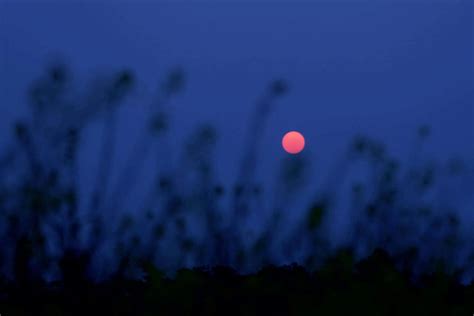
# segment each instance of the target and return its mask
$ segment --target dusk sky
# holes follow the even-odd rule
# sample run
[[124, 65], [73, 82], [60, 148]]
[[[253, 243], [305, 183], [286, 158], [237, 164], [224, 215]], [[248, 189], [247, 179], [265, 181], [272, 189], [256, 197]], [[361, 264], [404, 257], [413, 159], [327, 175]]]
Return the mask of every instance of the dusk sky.
[[199, 122], [210, 122], [218, 128], [219, 138], [216, 166], [223, 183], [234, 177], [244, 138], [246, 126], [256, 100], [271, 80], [281, 78], [287, 80], [290, 90], [278, 103], [268, 122], [260, 152], [262, 158], [258, 176], [267, 181], [273, 180], [277, 164], [286, 154], [281, 147], [281, 138], [288, 130], [297, 130], [306, 136], [306, 149], [313, 165], [311, 176], [315, 182], [342, 153], [353, 136], [360, 132], [384, 141], [390, 151], [403, 160], [409, 156], [419, 126], [425, 124], [433, 127], [426, 154], [442, 160], [458, 155], [472, 162], [474, 158], [473, 57], [473, 6], [471, 1], [337, 1], [333, 2], [255, 1], [182, 1], [178, 2], [124, 1], [0, 1], [0, 144], [5, 144], [12, 122], [26, 113], [26, 90], [31, 80], [38, 77], [50, 61], [59, 56], [69, 63], [78, 82], [92, 78], [96, 74], [127, 67], [134, 71], [139, 81], [128, 107], [132, 108], [122, 122], [126, 130], [124, 143], [139, 129], [140, 111], [136, 104], [149, 102], [158, 83], [172, 66], [182, 66], [188, 76], [185, 92], [173, 101], [173, 139], [177, 142], [169, 154], [174, 156], [181, 142]]

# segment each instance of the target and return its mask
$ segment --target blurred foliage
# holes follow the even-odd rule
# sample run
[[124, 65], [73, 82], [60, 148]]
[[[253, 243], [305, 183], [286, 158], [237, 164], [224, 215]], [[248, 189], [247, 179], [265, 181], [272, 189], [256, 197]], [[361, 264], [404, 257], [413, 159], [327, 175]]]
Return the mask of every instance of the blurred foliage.
[[[138, 83], [131, 70], [123, 70], [95, 81], [78, 93], [72, 72], [62, 63], [51, 66], [29, 89], [31, 115], [14, 124], [12, 141], [0, 153], [0, 313], [7, 315], [76, 315], [100, 311], [113, 315], [268, 315], [334, 315], [356, 313], [368, 315], [467, 315], [473, 312], [474, 288], [460, 285], [461, 278], [472, 278], [474, 271], [474, 236], [461, 233], [457, 211], [449, 204], [437, 202], [445, 180], [472, 173], [471, 166], [461, 159], [452, 159], [445, 164], [423, 158], [419, 153], [431, 132], [427, 125], [418, 129], [415, 154], [406, 162], [397, 161], [379, 140], [360, 135], [355, 137], [343, 158], [322, 188], [312, 188], [308, 177], [311, 158], [305, 154], [285, 157], [281, 162], [273, 192], [262, 185], [256, 177], [260, 159], [258, 149], [269, 116], [279, 101], [289, 90], [285, 80], [274, 80], [263, 92], [246, 129], [247, 136], [235, 182], [229, 188], [218, 181], [215, 168], [215, 149], [220, 135], [212, 124], [201, 124], [185, 139], [183, 150], [172, 167], [159, 165], [166, 157], [155, 155], [161, 145], [168, 142], [173, 125], [169, 104], [185, 89], [186, 76], [181, 68], [172, 69], [158, 86], [157, 96], [150, 106], [142, 131], [120, 170], [114, 162], [116, 147], [120, 146], [118, 112]], [[84, 136], [91, 124], [103, 123], [102, 134], [97, 133], [100, 149], [97, 156], [98, 170], [85, 190], [79, 180], [80, 154], [88, 140]], [[348, 237], [338, 245], [331, 243], [328, 230], [339, 200], [350, 199], [351, 222]], [[136, 186], [146, 160], [153, 159], [158, 168], [146, 172], [153, 177], [146, 199], [139, 205], [127, 205], [127, 197]], [[304, 204], [301, 218], [290, 225], [288, 211], [295, 212], [298, 204]], [[275, 267], [283, 260], [298, 261], [302, 266]], [[363, 178], [354, 179], [350, 171], [358, 168], [367, 172]], [[259, 230], [252, 227], [256, 213], [263, 222]], [[316, 197], [306, 202], [302, 193], [308, 190]], [[468, 196], [473, 191], [462, 187], [458, 190]], [[211, 268], [182, 269], [191, 265]], [[261, 269], [258, 273], [239, 275], [253, 271]], [[349, 183], [349, 193], [343, 186]]]

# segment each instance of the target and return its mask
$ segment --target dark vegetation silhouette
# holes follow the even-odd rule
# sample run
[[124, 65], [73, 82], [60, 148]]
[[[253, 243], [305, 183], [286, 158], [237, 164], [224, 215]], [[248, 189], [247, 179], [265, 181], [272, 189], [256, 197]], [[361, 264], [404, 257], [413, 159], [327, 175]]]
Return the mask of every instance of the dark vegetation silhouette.
[[[0, 315], [82, 315], [103, 313], [109, 315], [378, 315], [471, 315], [474, 311], [474, 284], [467, 285], [460, 282], [474, 274], [474, 235], [462, 233], [455, 209], [447, 209], [435, 199], [436, 182], [473, 171], [461, 158], [444, 163], [420, 160], [416, 153], [429, 136], [429, 127], [423, 125], [415, 136], [415, 151], [410, 161], [403, 163], [394, 158], [378, 140], [363, 136], [355, 137], [322, 187], [317, 189], [301, 220], [287, 228], [285, 212], [301, 199], [301, 190], [310, 183], [306, 177], [311, 158], [306, 154], [289, 156], [282, 161], [274, 193], [264, 190], [255, 177], [258, 164], [257, 150], [267, 120], [278, 100], [289, 88], [284, 80], [275, 80], [264, 90], [245, 131], [247, 137], [235, 185], [228, 187], [217, 182], [214, 169], [214, 148], [218, 140], [218, 131], [210, 124], [203, 124], [186, 140], [177, 169], [159, 167], [160, 156], [157, 149], [169, 135], [172, 123], [169, 103], [186, 85], [185, 73], [179, 67], [171, 71], [160, 85], [141, 133], [121, 168], [114, 166], [114, 153], [119, 145], [117, 112], [133, 90], [137, 78], [127, 69], [96, 81], [78, 96], [72, 93], [75, 89], [70, 70], [64, 64], [53, 64], [31, 87], [28, 93], [31, 115], [15, 124], [12, 143], [1, 150], [0, 165]], [[94, 181], [81, 189], [79, 169], [80, 148], [86, 143], [85, 130], [98, 122], [103, 125], [99, 139], [98, 166]], [[343, 245], [333, 246], [328, 237], [329, 214], [339, 199], [348, 199], [354, 219], [350, 238]], [[152, 170], [154, 179], [140, 205], [131, 205], [139, 211], [128, 214], [126, 200], [132, 188], [141, 185], [139, 176], [150, 157], [158, 167]], [[342, 196], [344, 183], [352, 181], [349, 175], [355, 164], [367, 171], [366, 179], [352, 183], [349, 196]], [[247, 228], [255, 211], [269, 216], [255, 236], [249, 236]], [[263, 200], [276, 197], [263, 212]], [[281, 267], [282, 258], [298, 263]], [[468, 195], [471, 188], [459, 188]]]

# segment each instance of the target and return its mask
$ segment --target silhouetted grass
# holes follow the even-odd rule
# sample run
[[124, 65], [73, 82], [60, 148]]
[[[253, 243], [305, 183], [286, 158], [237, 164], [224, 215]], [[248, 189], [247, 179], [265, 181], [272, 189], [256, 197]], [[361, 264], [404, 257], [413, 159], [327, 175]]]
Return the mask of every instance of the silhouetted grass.
[[[127, 69], [96, 81], [89, 89], [77, 95], [71, 73], [66, 66], [59, 64], [51, 67], [44, 76], [32, 83], [29, 93], [31, 115], [15, 124], [12, 143], [2, 150], [0, 157], [0, 264], [1, 273], [0, 314], [5, 315], [81, 315], [101, 312], [113, 315], [183, 314], [188, 315], [333, 315], [361, 313], [368, 315], [459, 315], [473, 313], [474, 287], [461, 285], [460, 278], [472, 276], [474, 268], [474, 236], [461, 233], [456, 211], [437, 203], [432, 192], [444, 177], [471, 172], [462, 159], [445, 163], [417, 160], [416, 151], [412, 161], [400, 162], [389, 154], [381, 141], [363, 136], [356, 136], [322, 187], [312, 191], [315, 197], [305, 209], [303, 218], [293, 226], [280, 229], [286, 222], [286, 213], [301, 197], [302, 189], [310, 183], [305, 177], [312, 161], [308, 155], [291, 156], [282, 160], [275, 192], [265, 191], [254, 176], [258, 166], [258, 148], [268, 117], [279, 100], [290, 89], [283, 80], [275, 80], [264, 90], [246, 130], [247, 140], [240, 162], [237, 178], [231, 187], [217, 182], [214, 169], [214, 149], [220, 134], [211, 124], [200, 124], [186, 142], [176, 169], [155, 168], [146, 172], [153, 173], [153, 183], [140, 205], [126, 205], [127, 197], [140, 182], [139, 175], [148, 158], [158, 162], [164, 158], [156, 155], [161, 142], [170, 137], [172, 122], [168, 103], [185, 88], [186, 76], [180, 68], [173, 69], [159, 86], [157, 96], [149, 106], [147, 120], [121, 171], [114, 164], [114, 151], [121, 143], [118, 137], [118, 111], [137, 83], [133, 73]], [[344, 192], [341, 186], [353, 180], [349, 173], [362, 164], [367, 172], [366, 180], [351, 183], [351, 213], [355, 216], [350, 238], [338, 247], [332, 245], [327, 234], [328, 216]], [[103, 122], [97, 174], [90, 186], [90, 195], [81, 194], [78, 170], [80, 150], [86, 141], [83, 134], [92, 123]], [[264, 226], [251, 237], [246, 230], [255, 211], [267, 217]], [[422, 126], [414, 143], [418, 150], [429, 136], [429, 127]], [[301, 266], [275, 267], [282, 259], [298, 262]], [[265, 210], [262, 201], [275, 198]], [[181, 269], [190, 266], [210, 267], [191, 270]], [[126, 213], [130, 207], [139, 211]]]

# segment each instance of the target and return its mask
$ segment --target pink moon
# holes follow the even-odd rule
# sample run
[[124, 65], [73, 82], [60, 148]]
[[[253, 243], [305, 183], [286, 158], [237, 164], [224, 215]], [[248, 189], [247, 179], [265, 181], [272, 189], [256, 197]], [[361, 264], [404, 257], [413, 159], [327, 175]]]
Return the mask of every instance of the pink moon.
[[304, 149], [305, 145], [305, 140], [304, 136], [300, 133], [296, 131], [291, 131], [287, 133], [286, 133], [282, 139], [282, 145], [285, 151], [291, 154], [297, 154], [299, 153]]

